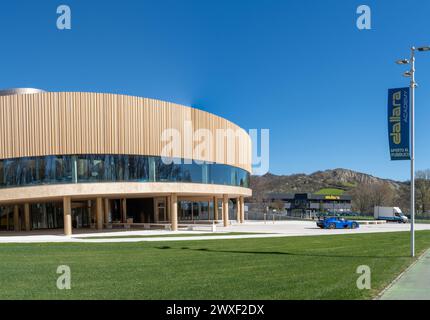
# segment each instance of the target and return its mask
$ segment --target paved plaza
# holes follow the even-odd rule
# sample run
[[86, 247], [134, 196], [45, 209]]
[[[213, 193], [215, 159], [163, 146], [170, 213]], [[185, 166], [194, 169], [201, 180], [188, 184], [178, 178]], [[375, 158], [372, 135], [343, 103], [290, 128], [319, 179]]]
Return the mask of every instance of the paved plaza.
[[[244, 224], [233, 224], [228, 227], [217, 225], [215, 235], [212, 231], [210, 226], [206, 225], [193, 225], [193, 230], [178, 231], [174, 232], [162, 230], [132, 230], [128, 231], [116, 230], [106, 230], [98, 232], [92, 229], [74, 231], [74, 236], [64, 236], [61, 229], [57, 230], [46, 230], [34, 231], [30, 233], [20, 232], [0, 232], [0, 243], [32, 243], [55, 242], [129, 242], [152, 241], [176, 241], [183, 240], [224, 239], [256, 238], [277, 237], [302, 236], [309, 236], [349, 234], [391, 232], [407, 232], [410, 228], [410, 224], [399, 224], [391, 223], [375, 225], [361, 225], [359, 229], [331, 230], [325, 230], [318, 228], [314, 221], [295, 221], [257, 222], [248, 221]], [[430, 224], [416, 224], [416, 230], [430, 230]], [[228, 233], [250, 233], [233, 235]]]

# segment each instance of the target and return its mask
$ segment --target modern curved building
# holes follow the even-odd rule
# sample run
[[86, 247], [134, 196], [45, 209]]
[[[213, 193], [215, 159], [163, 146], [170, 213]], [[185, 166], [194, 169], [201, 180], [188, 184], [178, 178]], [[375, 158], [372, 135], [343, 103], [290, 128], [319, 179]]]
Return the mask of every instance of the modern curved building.
[[251, 141], [246, 131], [229, 121], [215, 115], [196, 109], [172, 103], [144, 98], [114, 94], [71, 92], [46, 92], [35, 89], [14, 89], [0, 91], [0, 230], [29, 230], [63, 228], [66, 235], [72, 234], [72, 228], [105, 228], [167, 226], [174, 230], [183, 224], [200, 221], [209, 222], [222, 220], [226, 226], [231, 219], [244, 222], [244, 198], [250, 196], [249, 181], [251, 169]]

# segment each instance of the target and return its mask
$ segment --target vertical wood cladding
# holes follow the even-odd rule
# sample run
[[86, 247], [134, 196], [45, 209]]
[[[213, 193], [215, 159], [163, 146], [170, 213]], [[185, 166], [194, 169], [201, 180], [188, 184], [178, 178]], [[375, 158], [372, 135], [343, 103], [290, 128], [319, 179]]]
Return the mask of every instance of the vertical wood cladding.
[[[234, 162], [229, 159], [225, 151], [221, 158], [214, 145], [209, 153], [193, 156], [182, 142], [181, 150], [175, 153], [175, 157], [203, 160], [228, 164], [251, 171], [251, 140], [245, 131], [229, 121], [209, 113], [196, 109], [172, 103], [150, 99], [130, 96], [109, 94], [69, 92], [50, 92], [44, 93], [5, 96], [0, 98], [0, 159], [33, 156], [77, 154], [107, 154], [160, 155], [165, 144], [160, 137], [165, 128], [174, 128], [184, 135], [186, 121], [191, 121], [194, 131], [200, 129], [208, 129], [216, 142], [216, 129], [228, 129], [237, 130], [238, 136], [234, 142]], [[195, 141], [192, 149], [200, 143]], [[191, 141], [186, 138], [182, 141]], [[227, 146], [223, 149], [227, 151]]]

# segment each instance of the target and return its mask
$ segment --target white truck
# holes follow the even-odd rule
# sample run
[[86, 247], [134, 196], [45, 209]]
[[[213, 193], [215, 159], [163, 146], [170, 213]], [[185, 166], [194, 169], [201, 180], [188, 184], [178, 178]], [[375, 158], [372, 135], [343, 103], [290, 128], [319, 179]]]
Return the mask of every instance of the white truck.
[[383, 220], [401, 223], [406, 223], [408, 222], [408, 218], [404, 215], [399, 207], [385, 207], [375, 206], [374, 211], [374, 218], [378, 220]]

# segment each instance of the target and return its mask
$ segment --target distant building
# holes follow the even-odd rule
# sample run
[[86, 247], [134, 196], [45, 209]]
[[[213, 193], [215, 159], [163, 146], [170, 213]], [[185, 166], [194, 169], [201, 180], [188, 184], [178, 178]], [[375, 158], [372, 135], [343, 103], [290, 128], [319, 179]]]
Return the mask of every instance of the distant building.
[[274, 193], [266, 195], [266, 201], [273, 203], [281, 201], [284, 205], [284, 209], [293, 216], [308, 216], [312, 217], [319, 212], [346, 212], [351, 211], [352, 204], [351, 206], [352, 197], [347, 195], [336, 196], [332, 195], [326, 195], [307, 193]]

